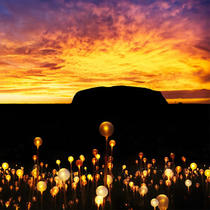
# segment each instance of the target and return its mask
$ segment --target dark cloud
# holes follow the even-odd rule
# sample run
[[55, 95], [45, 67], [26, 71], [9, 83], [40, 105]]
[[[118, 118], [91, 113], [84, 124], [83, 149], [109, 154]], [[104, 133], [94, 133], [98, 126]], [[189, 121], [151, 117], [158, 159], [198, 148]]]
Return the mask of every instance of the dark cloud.
[[52, 70], [57, 70], [62, 68], [63, 67], [65, 66], [59, 66], [58, 67], [59, 63], [50, 63], [46, 62], [48, 63], [44, 63], [39, 66], [42, 68], [46, 68]]
[[194, 76], [195, 76], [200, 80], [201, 80], [202, 83], [209, 83], [210, 81], [210, 70], [207, 72], [202, 69], [197, 70], [194, 74]]
[[210, 90], [204, 89], [200, 89], [202, 90], [183, 90], [167, 91], [161, 91], [161, 92], [166, 99], [170, 99], [187, 98], [210, 98]]
[[39, 51], [41, 55], [56, 55], [61, 53], [57, 50], [53, 49], [43, 49]]
[[206, 36], [208, 37], [204, 37], [202, 40], [198, 41], [198, 43], [194, 46], [199, 49], [208, 52], [206, 53], [210, 53], [210, 36]]
[[43, 74], [43, 70], [38, 69], [40, 70], [38, 70], [32, 69], [27, 71], [24, 73], [24, 74], [28, 76], [45, 76], [45, 74]]

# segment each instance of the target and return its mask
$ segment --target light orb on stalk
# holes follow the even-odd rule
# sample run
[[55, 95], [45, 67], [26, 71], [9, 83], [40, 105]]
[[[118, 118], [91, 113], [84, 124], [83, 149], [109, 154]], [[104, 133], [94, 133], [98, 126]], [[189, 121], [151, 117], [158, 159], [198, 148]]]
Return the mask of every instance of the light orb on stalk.
[[76, 166], [80, 169], [82, 167], [83, 163], [83, 161], [79, 159], [77, 160], [76, 161]]
[[10, 182], [11, 178], [11, 175], [7, 174], [6, 177], [5, 177], [8, 182]]
[[80, 157], [79, 157], [82, 162], [86, 161], [85, 160], [85, 159], [84, 155], [80, 155]]
[[7, 162], [3, 162], [5, 163], [2, 163], [2, 167], [4, 170], [4, 171], [8, 169], [9, 168], [9, 164]]
[[116, 144], [116, 141], [114, 140], [110, 140], [109, 143], [110, 146], [113, 150], [113, 148]]
[[54, 197], [58, 194], [59, 190], [59, 187], [55, 186], [50, 190], [50, 192], [52, 196], [53, 197]]
[[60, 179], [61, 180], [64, 182], [66, 182], [70, 177], [70, 173], [68, 169], [64, 168], [63, 168], [59, 170], [58, 175], [58, 176]]
[[99, 131], [101, 135], [105, 137], [107, 139], [112, 135], [114, 131], [114, 127], [112, 123], [107, 121], [106, 121], [102, 123], [101, 123], [99, 127]]
[[58, 158], [56, 161], [56, 165], [57, 163], [59, 170], [60, 168], [60, 166], [61, 162]]
[[210, 169], [206, 169], [204, 173], [204, 174], [208, 179], [210, 176]]
[[41, 137], [35, 137], [34, 140], [34, 144], [37, 148], [37, 151], [41, 145], [42, 145], [43, 141]]
[[141, 196], [143, 196], [147, 194], [148, 190], [147, 186], [145, 184], [143, 185], [139, 188], [139, 192]]
[[181, 166], [176, 166], [175, 171], [176, 169], [176, 171], [178, 175], [182, 170]]
[[190, 179], [186, 179], [185, 181], [185, 185], [188, 189], [189, 192], [189, 188], [192, 184], [192, 181]]
[[160, 210], [167, 210], [169, 204], [169, 200], [167, 196], [164, 194], [160, 194], [155, 198], [157, 199], [159, 203], [158, 206]]
[[70, 163], [70, 164], [74, 161], [74, 157], [72, 156], [70, 156], [69, 155], [68, 160]]
[[105, 186], [101, 185], [97, 187], [96, 191], [96, 195], [101, 196], [104, 198], [105, 197], [108, 195], [108, 190]]
[[47, 188], [47, 185], [45, 181], [39, 181], [37, 184], [37, 190], [41, 192], [42, 195], [43, 193]]
[[18, 169], [16, 172], [16, 174], [20, 180], [23, 176], [24, 172], [22, 169]]
[[113, 180], [112, 176], [108, 174], [107, 177], [107, 185], [110, 186], [112, 184]]
[[78, 183], [80, 179], [78, 178], [80, 177], [76, 176], [74, 178], [74, 182], [77, 183]]
[[195, 170], [197, 168], [197, 164], [193, 162], [193, 163], [190, 164], [190, 168], [193, 170]]
[[95, 156], [98, 161], [100, 158], [100, 154], [96, 154], [96, 156]]
[[97, 195], [95, 198], [95, 202], [99, 209], [100, 205], [104, 204], [103, 203], [103, 198], [104, 200], [103, 196], [101, 196]]
[[171, 179], [172, 178], [174, 174], [172, 170], [173, 169], [168, 168], [164, 171], [164, 175], [168, 178], [166, 179]]
[[159, 202], [156, 198], [153, 198], [150, 202], [151, 206], [155, 208], [154, 209], [158, 206]]

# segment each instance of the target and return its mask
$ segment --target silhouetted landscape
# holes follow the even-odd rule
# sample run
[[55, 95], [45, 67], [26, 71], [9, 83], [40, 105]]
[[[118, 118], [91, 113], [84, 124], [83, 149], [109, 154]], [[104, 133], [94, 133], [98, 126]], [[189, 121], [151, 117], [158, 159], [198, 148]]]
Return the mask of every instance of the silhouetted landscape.
[[[40, 136], [43, 140], [43, 144], [39, 150], [39, 160], [49, 164], [49, 168], [57, 168], [55, 160], [60, 159], [62, 167], [69, 167], [67, 157], [72, 154], [76, 160], [82, 153], [86, 158], [85, 163], [88, 168], [92, 168], [91, 164], [91, 156], [92, 150], [97, 148], [102, 157], [105, 155], [105, 142], [104, 137], [99, 134], [99, 125], [104, 121], [110, 121], [114, 126], [114, 132], [110, 139], [116, 140], [116, 145], [114, 149], [113, 162], [114, 163], [113, 174], [117, 176], [123, 164], [127, 165], [133, 173], [136, 167], [135, 161], [138, 157], [139, 152], [143, 152], [150, 162], [151, 158], [156, 158], [159, 165], [163, 158], [169, 156], [171, 152], [175, 154], [175, 160], [176, 164], [181, 164], [181, 157], [186, 156], [188, 165], [193, 161], [197, 162], [199, 167], [206, 167], [210, 160], [210, 113], [209, 105], [192, 105], [178, 104], [174, 105], [168, 104], [160, 92], [143, 88], [125, 87], [120, 86], [107, 88], [101, 87], [80, 91], [74, 97], [72, 104], [48, 105], [1, 105], [1, 118], [0, 122], [1, 130], [1, 138], [0, 157], [2, 162], [6, 161], [10, 163], [11, 167], [19, 167], [23, 165], [25, 173], [29, 173], [33, 166], [32, 156], [37, 153], [33, 141], [35, 137]], [[200, 209], [207, 210], [208, 201], [203, 192], [193, 188], [191, 194], [185, 193], [186, 189], [182, 189], [181, 186], [177, 188], [171, 187], [170, 209], [196, 210]], [[114, 182], [113, 187], [112, 196], [113, 200], [112, 207], [106, 205], [104, 209], [130, 209], [124, 206], [125, 199], [128, 199], [130, 207], [136, 209], [141, 208], [150, 210], [149, 200], [156, 195], [151, 188], [145, 200], [139, 197], [136, 201], [127, 194], [117, 190], [123, 188], [122, 183]], [[46, 192], [43, 209], [61, 209], [63, 198], [59, 197], [56, 206], [52, 204], [51, 198], [47, 197], [50, 192]], [[87, 198], [85, 206], [89, 209], [96, 209], [94, 205]], [[84, 209], [84, 204], [80, 202], [77, 206], [73, 205], [70, 209]], [[40, 200], [34, 202], [32, 209], [40, 209]], [[72, 191], [68, 191], [67, 198], [72, 198]], [[94, 199], [95, 191], [88, 191]], [[165, 188], [160, 188], [160, 192], [166, 193]], [[8, 199], [6, 191], [4, 191], [4, 199]], [[24, 208], [24, 202], [19, 203]], [[77, 170], [75, 165], [72, 170]]]
[[113, 138], [117, 140], [117, 148], [116, 153], [120, 158], [124, 156], [124, 150], [128, 156], [130, 155], [136, 155], [140, 150], [147, 151], [148, 155], [167, 153], [173, 151], [180, 154], [187, 153], [193, 158], [204, 160], [210, 160], [210, 147], [209, 140], [210, 136], [209, 105], [187, 105], [181, 104], [169, 105], [160, 92], [143, 88], [125, 87], [113, 87], [111, 88], [99, 87], [78, 92], [74, 98], [72, 104], [48, 105], [1, 105], [1, 138], [2, 138], [0, 155], [2, 159], [21, 160], [30, 162], [32, 152], [33, 138], [40, 135], [44, 140], [43, 149], [46, 151], [42, 155], [50, 160], [54, 160], [55, 156], [72, 152], [89, 152], [93, 147], [97, 147], [103, 150], [103, 145], [102, 140], [98, 132], [98, 125], [103, 121], [111, 121], [115, 126], [115, 130]]

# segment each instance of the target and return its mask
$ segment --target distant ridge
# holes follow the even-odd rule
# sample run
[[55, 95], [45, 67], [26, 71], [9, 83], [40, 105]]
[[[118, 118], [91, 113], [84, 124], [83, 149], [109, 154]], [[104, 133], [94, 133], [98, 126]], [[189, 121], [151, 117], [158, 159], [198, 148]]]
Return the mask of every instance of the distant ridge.
[[150, 107], [156, 108], [161, 106], [158, 105], [168, 104], [164, 97], [162, 96], [161, 92], [145, 88], [136, 87], [128, 86], [113, 86], [111, 87], [97, 87], [83, 90], [76, 93], [72, 101], [72, 104], [75, 110], [84, 111], [86, 115], [86, 113], [110, 113], [121, 114], [123, 111], [123, 114], [136, 113], [140, 112], [144, 114], [144, 111], [152, 111]]

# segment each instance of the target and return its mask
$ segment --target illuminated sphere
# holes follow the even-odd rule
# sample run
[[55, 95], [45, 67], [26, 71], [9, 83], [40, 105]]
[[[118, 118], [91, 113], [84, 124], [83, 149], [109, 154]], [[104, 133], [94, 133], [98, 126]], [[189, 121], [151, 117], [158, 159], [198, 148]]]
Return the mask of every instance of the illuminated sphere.
[[210, 169], [206, 169], [204, 173], [207, 178], [210, 177]]
[[37, 190], [41, 192], [42, 193], [47, 189], [47, 185], [46, 182], [43, 181], [39, 181], [37, 184]]
[[9, 168], [9, 164], [7, 162], [3, 162], [5, 163], [2, 163], [2, 167], [5, 171], [6, 170]]
[[185, 186], [190, 187], [192, 185], [192, 181], [188, 179], [186, 179], [185, 182]]
[[32, 159], [35, 161], [37, 160], [37, 155], [33, 155]]
[[169, 204], [169, 200], [167, 196], [165, 194], [161, 194], [157, 196], [156, 199], [157, 199], [159, 203], [158, 206], [160, 210], [167, 210]]
[[132, 181], [129, 182], [129, 186], [131, 189], [134, 185], [134, 182]]
[[107, 185], [108, 185], [112, 184], [113, 180], [112, 176], [108, 174], [107, 177]]
[[197, 164], [193, 162], [193, 163], [190, 164], [190, 168], [193, 170], [195, 170], [197, 168]]
[[84, 155], [80, 155], [79, 159], [80, 157], [80, 161], [81, 159], [83, 163], [85, 160], [85, 159]]
[[56, 183], [56, 185], [58, 185], [62, 184], [62, 180], [57, 176], [56, 177], [55, 175], [54, 180]]
[[51, 195], [54, 197], [58, 194], [59, 190], [60, 189], [56, 186], [54, 186], [50, 191]]
[[109, 143], [110, 147], [114, 147], [116, 145], [116, 141], [114, 140], [110, 140]]
[[172, 170], [168, 168], [164, 171], [165, 176], [169, 179], [171, 179], [172, 178], [174, 174]]
[[6, 180], [9, 182], [11, 180], [11, 176], [9, 175], [10, 174], [6, 175]]
[[143, 152], [139, 152], [139, 153], [138, 155], [141, 160], [143, 157]]
[[150, 202], [151, 206], [155, 208], [158, 206], [159, 202], [156, 198], [153, 198]]
[[103, 196], [96, 196], [95, 199], [95, 203], [96, 203], [98, 207], [103, 204]]
[[76, 161], [76, 165], [79, 169], [83, 164], [83, 161], [79, 159], [77, 160]]
[[77, 183], [78, 183], [80, 179], [78, 178], [80, 177], [76, 176], [74, 178], [74, 182]]
[[36, 168], [34, 168], [31, 173], [34, 178], [37, 178], [38, 174], [38, 169]]
[[42, 145], [43, 141], [41, 137], [35, 137], [34, 140], [34, 144], [37, 148], [38, 150], [41, 145]]
[[178, 174], [182, 171], [182, 170], [181, 166], [177, 166], [176, 169], [175, 169]]
[[70, 177], [70, 173], [68, 169], [64, 168], [63, 168], [59, 170], [58, 175], [58, 176], [60, 179], [61, 180], [64, 182], [68, 180]]
[[98, 161], [100, 158], [100, 154], [96, 154], [96, 156], [95, 156]]
[[74, 157], [73, 156], [69, 156], [68, 159], [68, 160], [71, 164], [74, 160]]
[[114, 131], [114, 127], [112, 123], [107, 121], [106, 121], [102, 123], [101, 122], [99, 129], [100, 134], [105, 137], [107, 138], [111, 136], [112, 135]]
[[56, 164], [59, 165], [60, 165], [61, 161], [58, 159], [57, 161], [56, 159]]
[[102, 196], [103, 198], [107, 196], [108, 194], [108, 190], [105, 186], [101, 185], [97, 187], [96, 191], [96, 195], [98, 196]]
[[24, 173], [25, 172], [21, 169], [19, 169], [16, 171], [16, 175], [20, 178], [22, 178], [22, 177]]
[[142, 185], [139, 189], [139, 192], [141, 196], [144, 196], [146, 193], [147, 195], [148, 189], [146, 185]]

